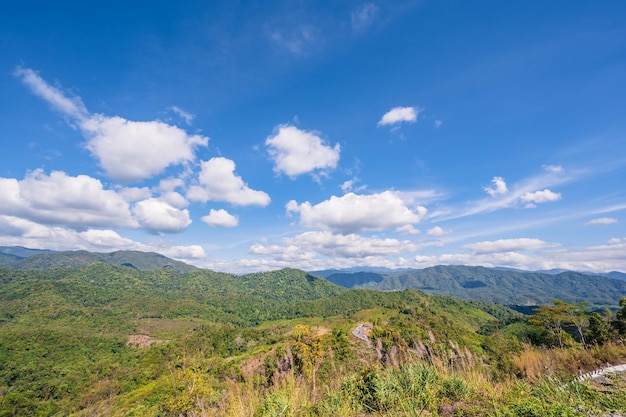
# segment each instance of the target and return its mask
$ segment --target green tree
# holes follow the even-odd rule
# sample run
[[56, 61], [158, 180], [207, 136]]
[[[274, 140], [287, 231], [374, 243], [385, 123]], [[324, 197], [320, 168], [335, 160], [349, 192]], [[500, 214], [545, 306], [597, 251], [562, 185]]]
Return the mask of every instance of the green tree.
[[626, 297], [622, 297], [619, 302], [619, 304], [622, 308], [616, 314], [616, 319], [613, 323], [613, 325], [617, 331], [620, 335], [626, 335]]
[[593, 312], [589, 317], [588, 341], [595, 344], [601, 345], [605, 343], [609, 340], [610, 336], [610, 329], [609, 324], [598, 312]]
[[553, 343], [555, 340], [560, 348], [564, 348], [564, 339], [567, 333], [563, 330], [565, 325], [570, 322], [570, 308], [568, 304], [555, 298], [553, 306], [542, 306], [536, 309], [537, 313], [529, 319], [529, 324], [545, 329], [551, 337]]

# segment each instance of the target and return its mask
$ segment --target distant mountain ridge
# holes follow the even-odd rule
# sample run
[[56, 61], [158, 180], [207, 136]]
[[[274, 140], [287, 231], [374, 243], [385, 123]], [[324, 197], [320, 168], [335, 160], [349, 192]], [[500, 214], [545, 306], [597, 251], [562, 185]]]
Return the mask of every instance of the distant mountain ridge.
[[128, 251], [119, 251], [107, 253], [91, 252], [85, 250], [60, 252], [30, 249], [18, 247], [0, 247], [0, 267], [19, 270], [38, 269], [46, 269], [62, 267], [75, 268], [81, 268], [91, 264], [100, 262], [106, 264], [124, 266], [135, 269], [143, 270], [170, 269], [180, 272], [187, 272], [199, 269], [191, 265], [171, 259], [163, 255], [152, 252]]
[[[330, 270], [310, 272], [311, 276], [320, 276], [331, 283], [346, 288], [360, 288], [387, 291], [397, 291], [407, 289], [416, 289], [432, 295], [448, 295], [462, 299], [512, 305], [548, 305], [556, 298], [569, 302], [585, 301], [595, 306], [615, 306], [620, 298], [626, 296], [626, 274], [616, 271], [601, 275], [579, 272], [554, 270], [542, 272], [523, 271], [506, 268], [489, 268], [474, 266], [451, 265], [417, 269], [406, 269], [370, 268], [342, 270]], [[201, 269], [153, 252], [119, 251], [108, 253], [89, 252], [84, 250], [60, 252], [30, 249], [21, 247], [0, 247], [0, 268], [22, 270], [61, 268], [83, 268], [91, 264], [100, 263], [140, 270], [172, 270], [178, 272], [200, 271]], [[248, 274], [249, 277], [261, 277], [265, 275]]]
[[[387, 291], [396, 291], [406, 289], [416, 289], [432, 295], [448, 295], [467, 300], [471, 299], [480, 301], [504, 304], [535, 305], [549, 304], [556, 298], [569, 302], [584, 301], [594, 305], [616, 305], [620, 297], [626, 296], [626, 281], [609, 276], [569, 271], [547, 273], [525, 271], [503, 268], [489, 268], [474, 266], [451, 265], [447, 266], [442, 265], [423, 269], [392, 273], [356, 272], [337, 272], [326, 277], [329, 281], [347, 288], [363, 288]], [[612, 274], [616, 276], [625, 275], [621, 273]]]

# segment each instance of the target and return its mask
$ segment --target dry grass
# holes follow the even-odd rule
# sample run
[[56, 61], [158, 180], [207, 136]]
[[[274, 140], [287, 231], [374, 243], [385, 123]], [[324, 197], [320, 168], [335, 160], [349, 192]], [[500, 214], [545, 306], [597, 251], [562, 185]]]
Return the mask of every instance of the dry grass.
[[565, 377], [574, 376], [608, 366], [626, 363], [626, 350], [622, 344], [607, 344], [601, 347], [597, 346], [587, 349], [550, 349], [530, 346], [526, 346], [520, 353], [513, 357], [513, 363], [517, 370], [518, 375], [522, 376], [532, 383], [544, 376], [560, 376]]

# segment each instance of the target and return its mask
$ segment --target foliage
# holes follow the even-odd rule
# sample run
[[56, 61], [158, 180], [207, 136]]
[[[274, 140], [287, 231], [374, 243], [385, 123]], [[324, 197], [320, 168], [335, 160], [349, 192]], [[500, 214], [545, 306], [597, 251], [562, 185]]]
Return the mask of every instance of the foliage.
[[[626, 300], [615, 318], [587, 312], [583, 307], [575, 315], [564, 314], [561, 328], [572, 340], [561, 349], [530, 347], [532, 332], [548, 331], [505, 306], [463, 301], [447, 296], [432, 297], [413, 290], [387, 292], [343, 289], [305, 272], [291, 269], [242, 276], [206, 271], [143, 270], [97, 262], [86, 267], [25, 270], [0, 269], [0, 415], [153, 416], [296, 416], [473, 415], [576, 415], [578, 403], [596, 415], [626, 407], [619, 380], [603, 391], [559, 377], [626, 360], [626, 349], [619, 342], [617, 324], [626, 317]], [[350, 330], [363, 323], [370, 324], [369, 343], [352, 336]], [[538, 317], [574, 310], [577, 306], [563, 303], [538, 312]], [[143, 335], [148, 343], [142, 349], [127, 344], [130, 335]], [[576, 322], [584, 333], [580, 338]], [[588, 347], [582, 350], [583, 336]]]

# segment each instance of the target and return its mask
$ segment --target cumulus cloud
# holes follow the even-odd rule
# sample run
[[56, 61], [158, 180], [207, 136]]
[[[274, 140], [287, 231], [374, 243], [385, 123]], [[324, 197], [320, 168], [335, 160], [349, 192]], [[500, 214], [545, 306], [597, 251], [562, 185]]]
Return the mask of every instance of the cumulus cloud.
[[427, 234], [430, 236], [436, 237], [438, 236], [442, 236], [450, 233], [450, 231], [442, 229], [440, 226], [436, 226], [428, 230]]
[[419, 206], [414, 209], [409, 208], [396, 192], [386, 191], [378, 194], [362, 195], [348, 193], [341, 197], [333, 196], [328, 200], [312, 206], [308, 201], [300, 204], [293, 200], [286, 205], [287, 213], [300, 213], [300, 224], [307, 227], [324, 229], [343, 234], [357, 233], [367, 230], [384, 230], [417, 223], [426, 215], [426, 208]]
[[84, 231], [78, 231], [56, 226], [48, 226], [19, 217], [3, 215], [0, 214], [0, 245], [7, 246], [22, 246], [32, 248], [59, 250], [72, 250], [81, 249], [98, 251], [107, 250], [129, 249], [142, 250], [141, 245], [129, 239], [124, 238], [114, 231], [110, 230], [89, 229]]
[[208, 138], [198, 135], [190, 135], [180, 128], [158, 121], [131, 121], [116, 116], [112, 117], [96, 114], [90, 114], [79, 98], [70, 98], [60, 90], [49, 85], [34, 70], [18, 68], [15, 73], [34, 93], [46, 101], [54, 108], [74, 120], [86, 139], [86, 147], [96, 159], [109, 177], [121, 182], [134, 182], [146, 179], [160, 173], [168, 167], [195, 160], [195, 147], [208, 145]]
[[221, 209], [217, 210], [211, 209], [209, 215], [204, 216], [200, 219], [210, 226], [214, 227], [218, 227], [229, 228], [238, 226], [238, 219], [236, 216], [232, 215], [225, 210]]
[[549, 243], [539, 239], [527, 238], [519, 238], [517, 239], [502, 239], [494, 241], [486, 241], [465, 245], [464, 247], [473, 250], [476, 254], [499, 253], [504, 252], [523, 251], [540, 249], [550, 247], [559, 246], [553, 243]]
[[186, 229], [191, 223], [188, 210], [182, 210], [172, 206], [165, 202], [155, 198], [152, 198], [135, 203], [133, 210], [135, 217], [139, 222], [142, 227], [152, 232], [176, 233]]
[[118, 190], [118, 194], [126, 201], [131, 202], [142, 200], [152, 197], [152, 191], [147, 187], [124, 187]]
[[98, 161], [109, 177], [122, 182], [136, 182], [153, 176], [160, 173], [167, 167], [195, 160], [195, 147], [200, 146], [207, 146], [209, 138], [198, 135], [188, 135], [184, 130], [159, 121], [137, 122], [124, 119], [120, 117], [107, 117], [100, 115], [95, 115], [81, 124], [81, 128], [88, 138], [86, 147]]
[[547, 202], [552, 202], [557, 201], [561, 199], [561, 194], [553, 192], [549, 189], [545, 189], [541, 191], [530, 192], [524, 193], [520, 198], [522, 202], [526, 203], [526, 207], [532, 208], [536, 206], [536, 204]]
[[614, 218], [606, 217], [601, 218], [592, 219], [585, 224], [589, 225], [604, 225], [613, 224], [618, 222], [618, 219]]
[[327, 145], [325, 141], [315, 133], [298, 129], [297, 127], [288, 125], [281, 125], [277, 127], [274, 135], [267, 138], [265, 144], [268, 148], [269, 154], [274, 163], [274, 171], [278, 173], [283, 173], [292, 179], [300, 175], [318, 170], [323, 172], [336, 168], [340, 155], [340, 145], [336, 143], [334, 147]]
[[153, 244], [147, 244], [135, 241], [121, 236], [115, 231], [106, 229], [90, 229], [83, 231], [78, 231], [55, 226], [47, 226], [21, 218], [0, 214], [0, 245], [7, 246], [22, 246], [31, 248], [56, 250], [60, 251], [80, 249], [99, 252], [108, 252], [120, 250], [134, 250], [160, 253], [166, 256], [185, 261], [192, 261], [208, 257], [201, 246], [196, 245], [184, 246], [164, 246], [160, 241]]
[[190, 245], [186, 246], [171, 246], [164, 248], [155, 248], [151, 251], [155, 251], [163, 255], [174, 259], [186, 261], [191, 261], [199, 259], [203, 259], [207, 258], [207, 254], [201, 246], [197, 245]]
[[84, 229], [92, 227], [137, 227], [136, 223], [132, 218], [127, 201], [112, 190], [105, 190], [100, 180], [84, 175], [72, 177], [61, 171], [54, 171], [47, 175], [41, 170], [36, 170], [27, 174], [24, 179], [20, 181], [10, 178], [0, 178], [0, 214], [19, 217], [36, 222], [48, 225], [60, 225], [74, 229]]
[[494, 177], [491, 182], [492, 185], [489, 187], [482, 187], [489, 195], [494, 196], [503, 195], [508, 192], [507, 186], [505, 180], [501, 177]]
[[378, 122], [378, 126], [392, 125], [403, 122], [407, 122], [412, 123], [416, 122], [420, 109], [413, 107], [395, 107], [390, 110], [382, 116], [381, 120]]
[[191, 186], [187, 192], [187, 196], [190, 200], [203, 202], [212, 201], [216, 201], [227, 202], [235, 205], [246, 206], [253, 205], [266, 207], [271, 201], [269, 195], [264, 192], [251, 189], [242, 179], [234, 173], [236, 165], [233, 161], [222, 157], [217, 157], [201, 163], [201, 171], [198, 177], [198, 185]]
[[419, 246], [411, 241], [388, 238], [365, 237], [357, 234], [335, 234], [329, 231], [311, 231], [292, 237], [282, 239], [280, 245], [267, 245], [255, 244], [249, 250], [250, 254], [271, 256], [276, 259], [299, 261], [312, 259], [319, 255], [334, 258], [360, 258], [376, 256], [388, 256], [417, 251]]
[[372, 3], [367, 3], [360, 6], [351, 12], [351, 24], [352, 30], [356, 33], [361, 33], [367, 30], [371, 26], [375, 19], [376, 15], [378, 11], [378, 7]]
[[436, 119], [434, 122], [434, 124], [435, 128], [439, 128], [443, 123], [443, 121], [439, 119]]
[[401, 234], [416, 235], [420, 233], [421, 233], [419, 229], [417, 229], [411, 224], [407, 224], [396, 228], [396, 232], [397, 232]]

